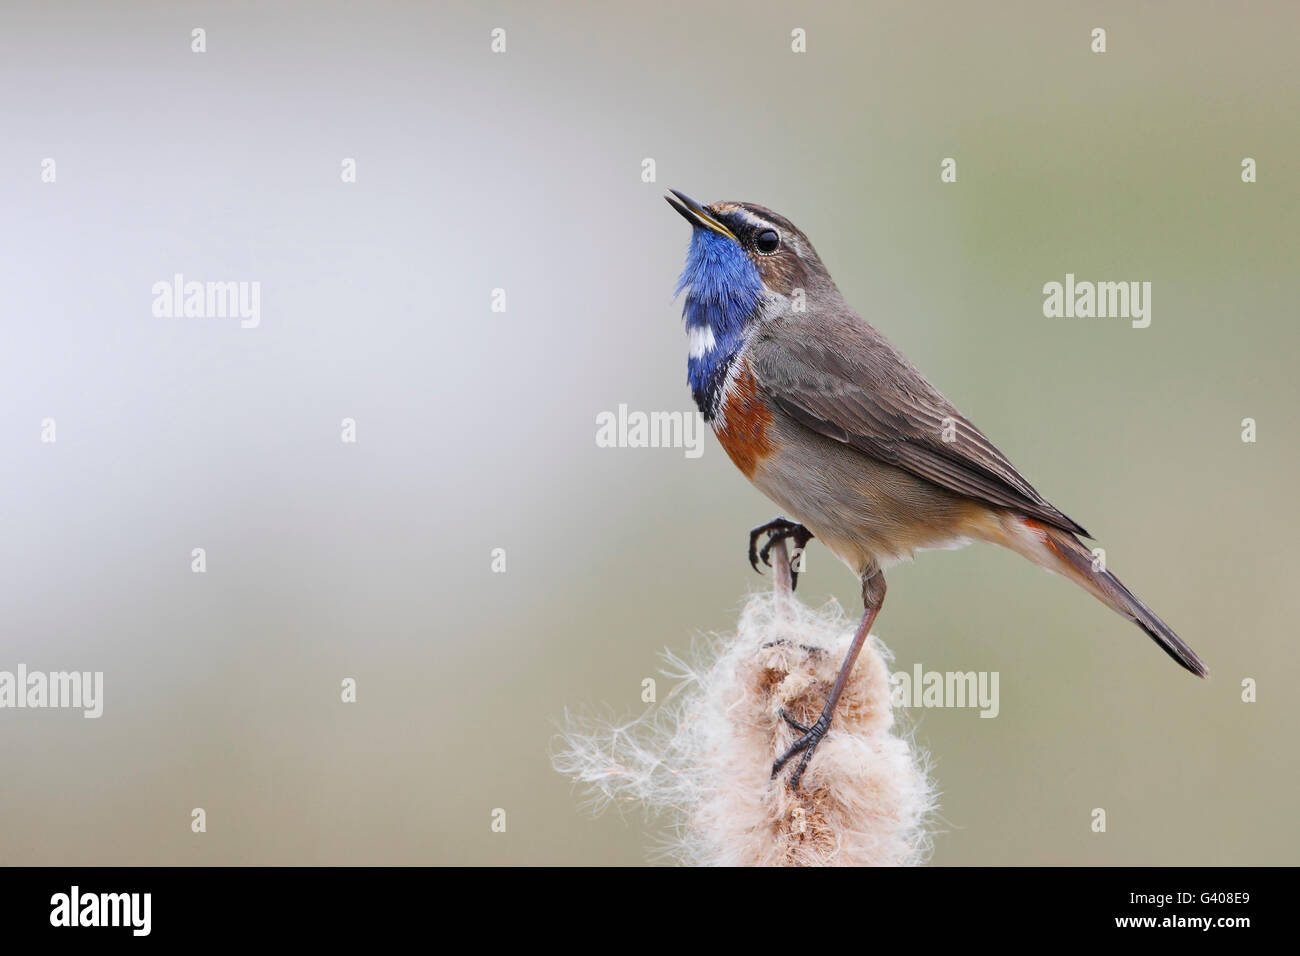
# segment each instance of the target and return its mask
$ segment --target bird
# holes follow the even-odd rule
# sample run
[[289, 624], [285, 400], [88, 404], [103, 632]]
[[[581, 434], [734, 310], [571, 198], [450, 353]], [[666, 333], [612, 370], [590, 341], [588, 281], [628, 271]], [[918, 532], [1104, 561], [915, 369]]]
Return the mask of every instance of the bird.
[[776, 541], [790, 540], [799, 552], [815, 537], [852, 570], [861, 582], [864, 613], [819, 717], [808, 725], [781, 711], [780, 715], [799, 735], [771, 767], [773, 780], [795, 756], [801, 757], [787, 783], [796, 791], [815, 751], [828, 732], [844, 685], [885, 600], [885, 570], [925, 549], [956, 548], [977, 540], [1005, 547], [1076, 584], [1137, 625], [1182, 667], [1204, 679], [1210, 672], [1190, 646], [1112, 574], [1081, 539], [1092, 535], [1039, 494], [982, 432], [967, 419], [879, 332], [848, 305], [807, 236], [785, 217], [755, 203], [723, 201], [704, 205], [672, 188], [664, 199], [693, 226], [686, 262], [677, 285], [688, 342], [687, 380], [695, 403], [734, 465], [785, 513], [749, 532], [748, 559], [758, 572]]

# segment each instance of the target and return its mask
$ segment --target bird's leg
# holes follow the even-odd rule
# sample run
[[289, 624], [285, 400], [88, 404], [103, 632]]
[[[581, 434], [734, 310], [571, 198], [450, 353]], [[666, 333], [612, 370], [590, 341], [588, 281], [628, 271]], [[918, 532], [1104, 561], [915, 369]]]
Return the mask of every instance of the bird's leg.
[[863, 590], [864, 614], [821, 714], [811, 726], [805, 726], [781, 710], [781, 717], [802, 734], [773, 765], [771, 776], [775, 778], [787, 762], [802, 752], [802, 756], [790, 780], [791, 790], [797, 790], [809, 760], [827, 732], [844, 687], [884, 600], [886, 586], [883, 573], [874, 565], [863, 574]]
[[[796, 589], [799, 572], [796, 568], [803, 549], [815, 535], [804, 526], [780, 516], [751, 530], [749, 536], [748, 557], [753, 568], [760, 573], [759, 560], [770, 566], [770, 552], [775, 542], [790, 539], [794, 542], [795, 550], [791, 555], [791, 590]], [[769, 538], [760, 551], [757, 547], [757, 540], [765, 533]]]

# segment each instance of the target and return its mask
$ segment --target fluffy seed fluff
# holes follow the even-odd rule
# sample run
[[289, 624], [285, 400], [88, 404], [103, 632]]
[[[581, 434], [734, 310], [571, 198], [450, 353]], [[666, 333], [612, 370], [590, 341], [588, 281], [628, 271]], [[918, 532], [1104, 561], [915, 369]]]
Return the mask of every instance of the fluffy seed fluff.
[[812, 758], [798, 791], [791, 791], [787, 781], [797, 756], [775, 780], [769, 776], [773, 762], [798, 735], [780, 716], [781, 709], [807, 726], [816, 720], [857, 627], [835, 602], [814, 610], [781, 589], [748, 597], [735, 634], [699, 641], [689, 660], [665, 651], [665, 675], [682, 681], [665, 701], [631, 722], [619, 724], [568, 717], [553, 760], [555, 768], [586, 787], [593, 808], [633, 805], [670, 819], [673, 833], [660, 854], [685, 865], [913, 865], [923, 862], [931, 849], [926, 827], [936, 805], [927, 754], [915, 749], [909, 736], [896, 734], [888, 671], [889, 651], [873, 637], [867, 642], [848, 681], [830, 730]]

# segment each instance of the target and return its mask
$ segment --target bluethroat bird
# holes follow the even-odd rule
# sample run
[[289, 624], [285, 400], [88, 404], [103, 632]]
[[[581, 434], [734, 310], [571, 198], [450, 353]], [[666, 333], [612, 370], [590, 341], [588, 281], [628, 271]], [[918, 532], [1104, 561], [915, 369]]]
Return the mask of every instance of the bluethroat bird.
[[1204, 678], [1209, 670], [1188, 645], [1099, 562], [1079, 537], [1091, 535], [1042, 497], [983, 434], [954, 408], [892, 344], [848, 306], [807, 237], [786, 218], [754, 203], [719, 202], [706, 206], [673, 189], [666, 199], [694, 228], [677, 292], [686, 292], [683, 311], [689, 346], [688, 382], [696, 403], [734, 464], [788, 515], [754, 528], [749, 537], [749, 561], [757, 571], [775, 541], [790, 539], [799, 550], [817, 537], [860, 577], [864, 614], [820, 717], [809, 726], [781, 713], [800, 735], [772, 767], [773, 779], [793, 757], [803, 754], [789, 781], [796, 790], [812, 755], [828, 730], [844, 685], [887, 593], [883, 570], [922, 549], [957, 547], [976, 539], [1004, 546], [1077, 584], [1141, 628], [1181, 666]]

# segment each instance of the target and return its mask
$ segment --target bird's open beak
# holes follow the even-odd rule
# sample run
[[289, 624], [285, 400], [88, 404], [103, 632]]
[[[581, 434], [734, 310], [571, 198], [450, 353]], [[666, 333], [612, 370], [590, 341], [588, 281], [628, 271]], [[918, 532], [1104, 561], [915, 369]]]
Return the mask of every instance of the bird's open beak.
[[683, 193], [675, 189], [669, 189], [673, 196], [665, 196], [666, 201], [694, 226], [701, 226], [733, 240], [737, 239], [733, 232], [717, 219], [703, 206]]

